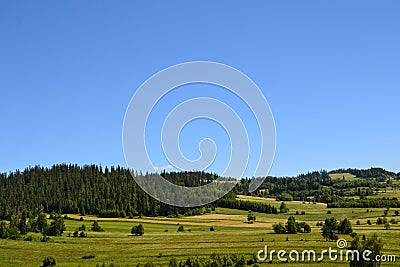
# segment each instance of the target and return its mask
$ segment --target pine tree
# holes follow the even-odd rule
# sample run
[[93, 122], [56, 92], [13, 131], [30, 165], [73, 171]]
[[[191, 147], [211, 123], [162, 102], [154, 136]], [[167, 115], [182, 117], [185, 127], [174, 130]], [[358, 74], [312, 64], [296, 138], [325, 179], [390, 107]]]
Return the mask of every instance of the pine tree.
[[282, 202], [279, 209], [280, 211], [280, 213], [286, 213], [288, 210], [286, 206], [285, 202]]
[[292, 216], [291, 215], [288, 219], [288, 220], [286, 224], [286, 229], [287, 233], [292, 234], [296, 234], [299, 230], [299, 226], [297, 222], [296, 224], [295, 218]]

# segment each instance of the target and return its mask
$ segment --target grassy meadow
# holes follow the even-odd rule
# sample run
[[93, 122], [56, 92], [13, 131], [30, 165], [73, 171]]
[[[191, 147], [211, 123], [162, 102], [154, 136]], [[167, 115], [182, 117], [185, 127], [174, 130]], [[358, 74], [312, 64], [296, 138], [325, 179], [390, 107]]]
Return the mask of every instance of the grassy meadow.
[[[219, 208], [210, 214], [178, 218], [148, 217], [129, 219], [120, 219], [98, 218], [91, 216], [84, 216], [82, 221], [78, 220], [81, 216], [70, 214], [65, 222], [67, 229], [61, 237], [54, 237], [48, 242], [39, 242], [40, 234], [27, 234], [33, 236], [33, 241], [14, 240], [4, 239], [0, 240], [0, 266], [40, 266], [42, 259], [50, 255], [57, 259], [57, 266], [93, 266], [104, 263], [108, 264], [113, 263], [117, 266], [135, 266], [139, 263], [145, 263], [150, 261], [161, 266], [167, 266], [170, 259], [174, 257], [178, 260], [183, 260], [190, 256], [203, 256], [207, 257], [214, 253], [219, 254], [231, 254], [235, 253], [244, 254], [249, 258], [266, 245], [271, 249], [279, 250], [284, 249], [288, 251], [294, 249], [301, 251], [305, 249], [313, 249], [319, 252], [330, 247], [336, 248], [336, 243], [324, 241], [320, 233], [320, 226], [316, 226], [316, 222], [322, 222], [326, 217], [333, 216], [338, 219], [349, 218], [353, 225], [353, 230], [360, 235], [370, 236], [375, 233], [383, 240], [384, 246], [383, 253], [400, 256], [400, 224], [391, 224], [391, 228], [386, 230], [383, 225], [376, 225], [377, 218], [382, 217], [385, 209], [357, 209], [329, 209], [332, 214], [327, 214], [328, 210], [325, 204], [292, 201], [286, 203], [289, 209], [288, 213], [275, 215], [256, 213], [256, 222], [252, 224], [247, 223], [247, 211]], [[285, 223], [290, 215], [294, 215], [297, 210], [300, 214], [303, 210], [305, 215], [295, 215], [297, 222], [306, 221], [312, 228], [312, 233], [291, 235], [287, 234], [273, 234], [272, 225], [278, 222]], [[272, 265], [285, 266], [316, 266], [320, 263], [304, 262], [297, 262], [281, 263], [276, 257]], [[87, 238], [68, 237], [68, 234], [73, 232], [83, 223], [86, 227]], [[244, 196], [238, 196], [244, 200], [272, 203], [278, 207], [281, 203], [272, 199]], [[145, 231], [144, 236], [130, 236], [130, 229], [139, 223], [143, 224]], [[95, 232], [89, 231], [94, 220], [98, 220], [105, 232]], [[349, 262], [341, 261], [332, 262], [326, 257], [324, 261], [331, 266], [349, 266]], [[394, 210], [390, 210], [387, 217], [389, 221], [393, 218], [400, 221], [400, 216], [394, 216]], [[382, 266], [399, 266], [399, 258], [397, 262], [387, 263], [382, 263]], [[185, 232], [177, 232], [179, 225], [184, 225]], [[351, 237], [346, 234], [339, 237], [351, 241]], [[95, 256], [89, 259], [83, 259], [83, 256]], [[372, 225], [367, 225], [367, 220], [372, 220]], [[271, 266], [267, 262], [260, 265]], [[215, 231], [210, 231], [210, 227], [214, 227]]]

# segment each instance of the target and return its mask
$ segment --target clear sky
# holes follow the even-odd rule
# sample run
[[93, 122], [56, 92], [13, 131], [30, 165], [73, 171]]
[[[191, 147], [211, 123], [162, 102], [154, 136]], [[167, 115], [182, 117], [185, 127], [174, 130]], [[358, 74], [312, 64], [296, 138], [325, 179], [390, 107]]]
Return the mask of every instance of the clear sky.
[[[276, 157], [270, 173], [277, 176], [294, 175], [305, 171], [347, 167], [366, 168], [377, 166], [400, 172], [399, 152], [400, 114], [400, 1], [309, 1], [302, 1], [140, 1], [21, 1], [1, 1], [0, 6], [0, 171], [5, 172], [39, 164], [45, 166], [63, 162], [80, 164], [125, 165], [121, 141], [122, 126], [125, 110], [136, 89], [153, 74], [169, 66], [188, 61], [203, 60], [225, 63], [244, 72], [261, 88], [269, 103], [275, 118], [277, 137]], [[197, 145], [198, 125], [193, 124], [191, 138], [186, 138], [182, 150], [190, 157]], [[215, 125], [208, 125], [210, 135], [224, 136]], [[222, 100], [229, 101], [232, 97], [221, 95]]]

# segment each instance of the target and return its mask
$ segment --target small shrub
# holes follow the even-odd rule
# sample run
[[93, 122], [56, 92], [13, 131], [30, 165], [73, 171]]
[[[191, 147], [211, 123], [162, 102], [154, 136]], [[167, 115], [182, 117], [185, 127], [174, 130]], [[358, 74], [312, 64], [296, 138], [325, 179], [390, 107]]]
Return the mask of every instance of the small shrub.
[[212, 225], [210, 228], [210, 231], [215, 231], [214, 227]]
[[144, 233], [144, 228], [142, 224], [138, 224], [140, 225], [134, 226], [131, 230], [131, 234], [138, 236], [142, 236]]
[[179, 226], [177, 231], [179, 232], [183, 232], [184, 230], [184, 229], [183, 225], [181, 225]]
[[47, 267], [56, 266], [56, 259], [53, 257], [51, 256], [49, 256], [42, 260], [43, 264], [42, 267]]
[[45, 235], [43, 235], [40, 240], [42, 242], [47, 242], [51, 240], [51, 238]]
[[30, 235], [26, 237], [25, 236], [24, 241], [33, 241], [33, 237]]
[[94, 221], [91, 228], [91, 231], [99, 232], [103, 232], [105, 230], [99, 225], [98, 221]]
[[81, 257], [83, 258], [81, 259], [91, 259], [96, 257], [93, 255], [86, 255]]

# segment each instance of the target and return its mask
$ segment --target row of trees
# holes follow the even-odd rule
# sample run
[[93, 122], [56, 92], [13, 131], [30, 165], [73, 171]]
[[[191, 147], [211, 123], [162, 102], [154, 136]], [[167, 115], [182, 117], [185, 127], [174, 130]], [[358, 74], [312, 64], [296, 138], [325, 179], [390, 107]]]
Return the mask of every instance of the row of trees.
[[28, 232], [41, 233], [45, 236], [61, 236], [66, 229], [63, 216], [57, 214], [57, 215], [51, 217], [52, 220], [49, 226], [46, 217], [45, 213], [39, 213], [38, 217], [32, 218], [27, 219], [25, 212], [16, 216], [12, 216], [9, 223], [2, 221], [0, 223], [0, 238], [5, 238], [18, 239], [22, 235], [26, 235]]
[[330, 203], [326, 206], [329, 208], [385, 208], [389, 207], [394, 208], [400, 208], [400, 201], [396, 198], [389, 199], [385, 198], [366, 198], [362, 199], [350, 199], [342, 200]]
[[[19, 216], [13, 216], [9, 222], [3, 221], [0, 222], [0, 238], [18, 239], [30, 232], [35, 233], [41, 233], [43, 236], [42, 240], [46, 241], [49, 240], [48, 236], [60, 236], [65, 232], [66, 228], [64, 221], [65, 216], [63, 216], [60, 214], [56, 214], [52, 213], [50, 217], [51, 222], [48, 225], [48, 220], [45, 213], [41, 212], [36, 218], [31, 218], [27, 219], [24, 213]], [[82, 232], [86, 230], [86, 226], [83, 224], [76, 230], [72, 236], [76, 237], [86, 237], [86, 233]], [[98, 221], [94, 221], [90, 229], [92, 231], [97, 232], [101, 232], [105, 230], [99, 225]], [[83, 231], [79, 234], [79, 231]], [[68, 236], [71, 236], [70, 232]]]
[[288, 219], [286, 224], [284, 225], [281, 223], [274, 224], [273, 227], [274, 232], [278, 234], [283, 234], [288, 233], [286, 234], [306, 233], [310, 233], [311, 231], [311, 226], [304, 222], [296, 222], [296, 220], [294, 216], [290, 216]]
[[270, 214], [277, 214], [278, 212], [275, 206], [269, 204], [258, 202], [246, 201], [234, 199], [222, 198], [224, 199], [221, 199], [216, 202], [219, 207], [236, 209], [243, 210], [251, 210], [256, 212], [260, 212]]
[[322, 236], [327, 240], [338, 240], [338, 234], [351, 234], [353, 231], [351, 222], [346, 218], [339, 222], [336, 218], [332, 217], [326, 219], [322, 227]]
[[[323, 237], [327, 240], [338, 240], [338, 234], [351, 234], [353, 231], [351, 222], [346, 218], [340, 221], [339, 221], [333, 217], [326, 219], [322, 226], [321, 233]], [[296, 222], [295, 216], [289, 216], [289, 217], [285, 225], [281, 223], [274, 224], [273, 227], [274, 232], [278, 234], [286, 234], [307, 233], [311, 232], [311, 226], [304, 222]]]

